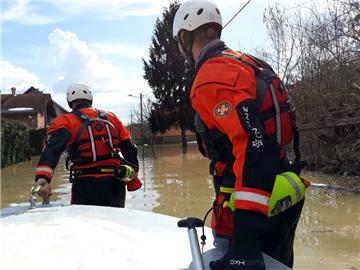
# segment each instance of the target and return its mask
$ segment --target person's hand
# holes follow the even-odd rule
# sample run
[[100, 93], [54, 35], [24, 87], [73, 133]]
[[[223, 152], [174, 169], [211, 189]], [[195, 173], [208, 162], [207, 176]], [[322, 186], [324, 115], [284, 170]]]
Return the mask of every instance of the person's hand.
[[137, 172], [134, 169], [134, 168], [128, 165], [121, 165], [120, 168], [119, 173], [119, 177], [124, 181], [129, 181], [133, 179], [137, 176]]
[[[254, 215], [260, 215], [260, 214], [236, 209], [234, 213], [234, 228], [233, 237], [230, 248], [224, 256], [219, 260], [210, 262], [210, 268], [214, 270], [265, 270], [265, 265], [260, 246], [260, 239], [261, 229], [251, 224], [253, 221], [254, 224], [262, 220], [257, 217], [253, 218]], [[249, 222], [247, 222], [246, 218], [253, 219]]]
[[40, 198], [41, 196], [43, 200], [43, 204], [48, 204], [50, 200], [50, 197], [52, 194], [51, 186], [50, 185], [47, 181], [47, 180], [43, 178], [39, 178], [36, 182], [35, 187], [36, 185], [35, 190], [39, 185], [40, 187], [37, 192], [37, 193]]

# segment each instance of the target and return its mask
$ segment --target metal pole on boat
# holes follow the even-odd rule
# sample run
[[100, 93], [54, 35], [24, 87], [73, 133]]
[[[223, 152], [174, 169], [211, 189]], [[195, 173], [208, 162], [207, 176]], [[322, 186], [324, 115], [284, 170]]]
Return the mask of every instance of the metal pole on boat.
[[194, 269], [199, 270], [203, 270], [205, 269], [199, 245], [197, 232], [195, 228], [193, 228], [188, 230], [189, 239], [190, 243], [193, 260]]
[[188, 228], [188, 233], [190, 244], [193, 261], [193, 269], [198, 270], [205, 270], [204, 264], [202, 256], [200, 249], [196, 227], [202, 227], [204, 223], [203, 222], [203, 221], [197, 218], [190, 217], [190, 218], [183, 219], [179, 221], [178, 222], [178, 227], [183, 227]]

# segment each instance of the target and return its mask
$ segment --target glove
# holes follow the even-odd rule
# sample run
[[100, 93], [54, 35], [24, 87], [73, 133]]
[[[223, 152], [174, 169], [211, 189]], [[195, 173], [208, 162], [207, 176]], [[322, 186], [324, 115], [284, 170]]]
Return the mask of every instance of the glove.
[[139, 178], [137, 177], [136, 177], [130, 181], [126, 183], [127, 190], [130, 192], [135, 191], [141, 188], [142, 186], [142, 184]]
[[234, 227], [233, 236], [230, 248], [224, 256], [224, 257], [219, 260], [210, 262], [210, 268], [214, 270], [265, 270], [265, 266], [261, 250], [260, 244], [261, 226], [266, 218], [266, 217], [259, 213], [255, 212], [236, 209], [234, 213]]
[[35, 188], [36, 190], [38, 186], [40, 186], [39, 191], [38, 189], [37, 193], [40, 198], [41, 196], [43, 200], [43, 204], [49, 204], [50, 198], [50, 197], [52, 194], [51, 186], [50, 185], [47, 181], [47, 180], [43, 178], [40, 178], [36, 180]]
[[118, 172], [118, 177], [123, 181], [129, 181], [133, 179], [137, 176], [137, 173], [131, 166], [127, 165], [121, 165]]

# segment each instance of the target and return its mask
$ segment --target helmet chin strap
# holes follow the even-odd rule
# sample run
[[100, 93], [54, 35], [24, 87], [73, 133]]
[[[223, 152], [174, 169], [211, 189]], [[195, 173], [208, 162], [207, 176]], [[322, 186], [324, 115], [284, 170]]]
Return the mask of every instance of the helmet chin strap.
[[184, 37], [184, 41], [182, 40], [180, 32], [178, 35], [178, 38], [177, 38], [179, 46], [179, 49], [181, 53], [191, 65], [194, 65], [195, 63], [192, 51], [192, 48], [194, 40], [194, 36], [192, 32], [185, 31], [183, 37]]
[[[87, 107], [92, 106], [92, 101], [88, 100], [75, 100], [71, 102], [68, 102], [69, 107], [73, 110], [75, 110], [79, 108]], [[80, 101], [78, 102], [75, 101]]]

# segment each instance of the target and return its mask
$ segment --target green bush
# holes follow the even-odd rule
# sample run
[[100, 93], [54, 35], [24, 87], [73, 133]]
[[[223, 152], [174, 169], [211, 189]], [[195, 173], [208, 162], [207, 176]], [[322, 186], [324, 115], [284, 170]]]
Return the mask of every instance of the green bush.
[[4, 167], [8, 165], [23, 161], [25, 160], [25, 153], [29, 148], [29, 130], [27, 126], [19, 122], [9, 120], [1, 119], [1, 167]]

